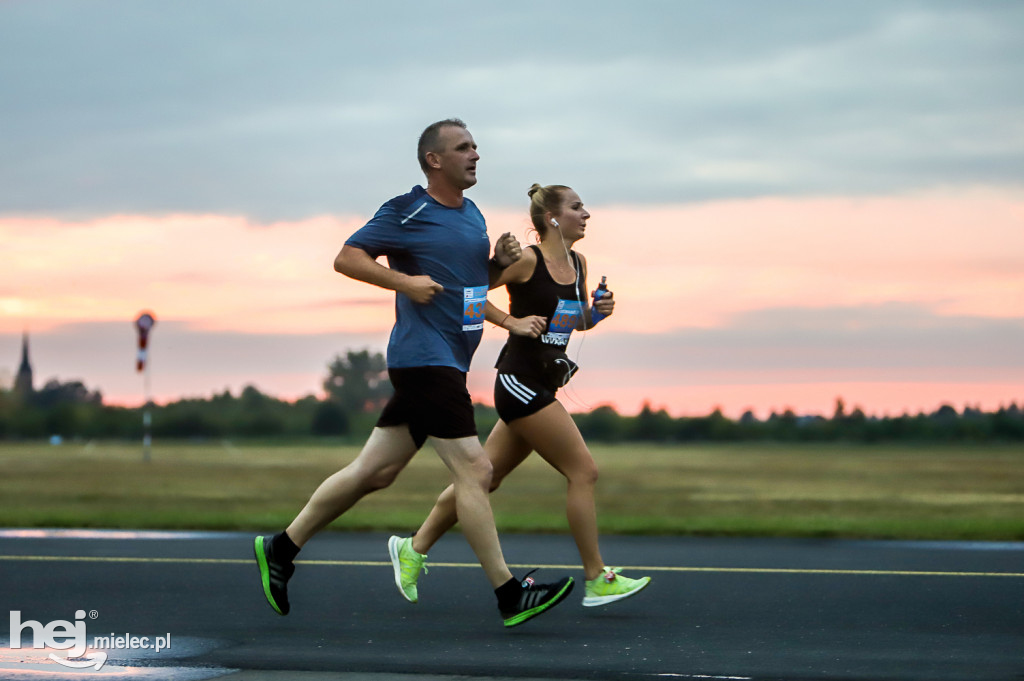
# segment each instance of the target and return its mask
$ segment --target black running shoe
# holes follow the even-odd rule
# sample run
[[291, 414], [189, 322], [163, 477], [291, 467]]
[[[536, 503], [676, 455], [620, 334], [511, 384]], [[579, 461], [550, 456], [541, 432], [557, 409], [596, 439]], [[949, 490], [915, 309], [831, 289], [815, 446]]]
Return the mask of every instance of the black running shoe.
[[522, 589], [517, 602], [511, 610], [502, 609], [501, 613], [506, 627], [516, 626], [546, 611], [556, 605], [569, 595], [574, 585], [573, 577], [566, 577], [554, 584], [535, 584], [528, 574], [521, 584]]
[[257, 536], [254, 543], [254, 551], [260, 572], [264, 593], [270, 605], [281, 615], [288, 615], [290, 608], [287, 593], [287, 583], [294, 572], [295, 568], [294, 564], [275, 561], [269, 546], [269, 538]]

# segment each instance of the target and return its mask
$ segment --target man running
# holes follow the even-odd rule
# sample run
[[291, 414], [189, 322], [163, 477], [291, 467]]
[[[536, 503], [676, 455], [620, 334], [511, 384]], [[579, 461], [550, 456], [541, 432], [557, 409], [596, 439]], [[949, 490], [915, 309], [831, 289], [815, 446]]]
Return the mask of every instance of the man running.
[[[387, 350], [388, 374], [395, 390], [357, 459], [324, 481], [285, 531], [270, 537], [257, 536], [254, 545], [266, 598], [278, 614], [288, 614], [287, 584], [295, 569], [293, 560], [307, 541], [369, 493], [387, 487], [428, 439], [452, 474], [458, 515], [464, 533], [494, 589], [505, 626], [518, 625], [561, 602], [573, 588], [573, 578], [565, 577], [551, 585], [513, 578], [503, 557], [488, 498], [492, 468], [478, 438], [465, 376], [482, 335], [487, 289], [498, 280], [501, 271], [523, 255], [518, 241], [507, 232], [499, 238], [492, 258], [483, 215], [462, 192], [476, 184], [477, 146], [462, 120], [450, 119], [429, 125], [420, 137], [417, 156], [428, 183], [385, 203], [368, 223], [348, 239], [335, 261], [336, 272], [396, 292], [396, 319]], [[376, 262], [381, 255], [388, 256], [388, 267]]]

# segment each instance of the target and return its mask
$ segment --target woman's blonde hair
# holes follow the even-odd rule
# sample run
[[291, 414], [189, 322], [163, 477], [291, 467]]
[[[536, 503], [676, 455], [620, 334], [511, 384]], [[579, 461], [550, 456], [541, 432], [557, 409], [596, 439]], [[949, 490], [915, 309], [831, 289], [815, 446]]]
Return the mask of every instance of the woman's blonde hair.
[[535, 183], [527, 190], [531, 201], [529, 210], [532, 223], [540, 238], [544, 238], [551, 225], [545, 219], [545, 213], [557, 214], [560, 210], [564, 192], [569, 191], [569, 187], [562, 185], [553, 185], [543, 186]]

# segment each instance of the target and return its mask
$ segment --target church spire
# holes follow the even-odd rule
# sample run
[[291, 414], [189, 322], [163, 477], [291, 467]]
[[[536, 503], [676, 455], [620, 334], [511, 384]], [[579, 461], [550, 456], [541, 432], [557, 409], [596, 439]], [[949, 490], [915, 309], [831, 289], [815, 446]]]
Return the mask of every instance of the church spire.
[[33, 383], [33, 373], [29, 358], [29, 347], [28, 334], [26, 330], [23, 334], [22, 356], [14, 386], [14, 393], [23, 398], [29, 397], [34, 392]]

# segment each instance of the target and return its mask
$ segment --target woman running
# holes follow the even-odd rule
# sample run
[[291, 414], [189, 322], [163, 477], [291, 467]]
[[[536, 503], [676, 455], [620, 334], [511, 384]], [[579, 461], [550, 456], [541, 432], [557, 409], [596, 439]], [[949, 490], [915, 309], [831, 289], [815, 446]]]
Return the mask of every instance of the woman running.
[[[564, 353], [573, 329], [586, 330], [614, 310], [614, 298], [609, 291], [591, 307], [587, 302], [586, 260], [571, 247], [583, 237], [589, 215], [576, 191], [561, 185], [542, 186], [535, 184], [529, 189], [531, 220], [541, 240], [524, 251], [521, 259], [504, 270], [496, 286], [506, 285], [511, 306], [508, 314], [487, 303], [486, 319], [511, 332], [498, 358], [494, 397], [499, 419], [484, 445], [493, 467], [491, 491], [496, 490], [503, 478], [535, 451], [568, 479], [566, 516], [583, 563], [586, 590], [582, 605], [590, 607], [607, 604], [635, 594], [647, 585], [651, 578], [630, 579], [607, 567], [600, 553], [594, 495], [598, 469], [574, 421], [556, 397], [557, 390], [568, 382], [577, 367]], [[407, 601], [418, 601], [417, 580], [431, 547], [457, 522], [454, 489], [451, 485], [442, 493], [421, 528], [410, 538], [390, 537], [389, 551], [394, 568], [396, 584]]]

